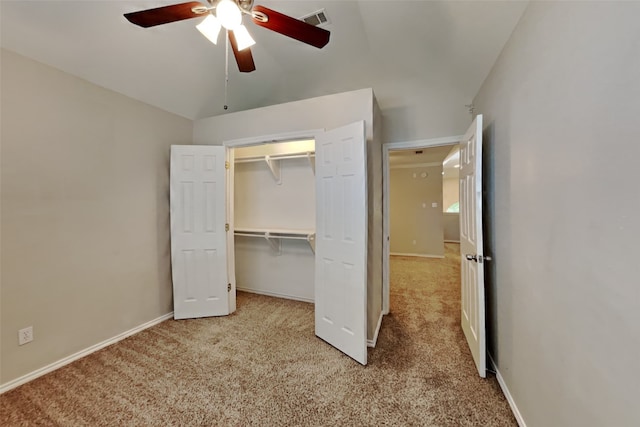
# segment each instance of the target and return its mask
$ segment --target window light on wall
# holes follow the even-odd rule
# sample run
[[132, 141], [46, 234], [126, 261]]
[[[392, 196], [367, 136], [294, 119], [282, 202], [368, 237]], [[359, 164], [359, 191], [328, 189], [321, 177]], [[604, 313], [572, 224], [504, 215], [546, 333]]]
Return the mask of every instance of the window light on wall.
[[455, 202], [447, 208], [446, 212], [449, 213], [459, 213], [459, 202]]

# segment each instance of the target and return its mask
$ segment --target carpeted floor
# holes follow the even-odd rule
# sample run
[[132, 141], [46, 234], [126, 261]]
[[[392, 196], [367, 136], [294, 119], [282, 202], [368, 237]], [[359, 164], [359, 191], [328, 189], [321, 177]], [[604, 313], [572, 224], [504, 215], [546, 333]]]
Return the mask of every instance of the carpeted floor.
[[478, 426], [516, 426], [515, 421], [494, 377], [479, 379], [459, 325], [459, 258], [457, 245], [448, 245], [445, 260], [395, 257], [391, 261], [391, 314], [384, 318], [377, 347], [369, 350], [369, 365], [364, 368], [314, 336], [312, 304], [243, 293], [238, 293], [238, 311], [230, 317], [165, 322], [0, 396], [0, 423], [4, 426], [114, 426], [119, 425], [152, 426], [180, 425], [185, 426], [365, 426], [369, 425]]

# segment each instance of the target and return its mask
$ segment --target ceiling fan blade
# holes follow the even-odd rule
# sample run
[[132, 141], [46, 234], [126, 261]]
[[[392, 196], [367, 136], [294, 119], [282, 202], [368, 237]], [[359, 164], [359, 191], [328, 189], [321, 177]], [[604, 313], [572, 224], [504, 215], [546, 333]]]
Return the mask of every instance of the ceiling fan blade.
[[253, 17], [253, 22], [258, 25], [318, 48], [322, 48], [329, 42], [330, 32], [324, 29], [308, 24], [305, 22], [288, 16], [262, 6], [258, 5], [251, 10], [259, 15], [264, 15], [268, 18], [265, 23], [259, 18]]
[[246, 48], [242, 50], [238, 50], [237, 43], [235, 36], [232, 30], [227, 31], [229, 35], [229, 39], [237, 64], [240, 72], [251, 72], [256, 70], [255, 64], [252, 55], [250, 48]]
[[[146, 28], [187, 19], [205, 16], [208, 12], [202, 2], [193, 1], [184, 3], [166, 6], [135, 12], [125, 14], [124, 17], [132, 23], [141, 27]], [[198, 7], [203, 12], [196, 13], [191, 10]]]

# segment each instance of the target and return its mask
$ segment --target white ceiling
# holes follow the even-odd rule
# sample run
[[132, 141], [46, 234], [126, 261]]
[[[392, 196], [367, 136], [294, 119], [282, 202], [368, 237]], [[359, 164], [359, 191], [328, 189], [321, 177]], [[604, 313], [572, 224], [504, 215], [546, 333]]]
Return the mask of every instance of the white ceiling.
[[390, 151], [390, 164], [394, 165], [397, 164], [428, 164], [435, 163], [442, 164], [452, 149], [451, 144], [446, 146], [442, 146], [417, 149], [409, 149], [394, 151]]
[[[255, 2], [294, 17], [300, 17], [324, 7], [331, 22], [326, 28], [332, 32], [329, 44], [322, 51], [244, 21], [257, 43], [252, 49], [258, 71], [246, 74], [239, 74], [231, 53], [229, 92], [229, 111], [236, 111], [348, 90], [373, 87], [382, 110], [390, 114], [408, 101], [420, 85], [445, 89], [455, 87], [459, 98], [470, 101], [475, 95], [526, 6], [525, 2], [509, 1], [318, 1], [314, 0], [282, 1], [259, 0]], [[102, 86], [187, 118], [195, 119], [223, 113], [225, 48], [209, 43], [195, 28], [199, 18], [146, 29], [132, 25], [123, 18], [124, 13], [186, 1], [140, 0], [100, 1], [91, 0], [59, 1], [0, 1], [1, 46]]]
[[420, 149], [407, 149], [394, 151], [390, 151], [389, 162], [392, 167], [404, 167], [413, 165], [418, 166], [441, 164], [443, 167], [443, 178], [458, 178], [459, 174], [459, 144], [454, 145], [450, 145], [424, 148]]

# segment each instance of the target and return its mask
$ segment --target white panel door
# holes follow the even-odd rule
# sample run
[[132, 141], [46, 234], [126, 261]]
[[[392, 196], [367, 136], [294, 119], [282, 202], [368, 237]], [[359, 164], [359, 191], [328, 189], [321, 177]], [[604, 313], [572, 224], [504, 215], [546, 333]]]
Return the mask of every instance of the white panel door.
[[366, 142], [364, 122], [357, 122], [350, 125], [319, 134], [316, 139], [316, 217], [315, 324], [316, 335], [362, 364], [367, 364], [366, 328], [367, 324], [367, 290], [366, 263], [367, 233]]
[[230, 298], [234, 296], [228, 292], [228, 283], [226, 213], [226, 171], [225, 166], [226, 148], [221, 146], [171, 146], [170, 180], [171, 250], [174, 303], [174, 318], [178, 319], [225, 315], [229, 314]]
[[486, 375], [486, 345], [485, 322], [484, 269], [483, 242], [482, 209], [482, 116], [478, 114], [460, 144], [460, 240], [461, 262], [461, 324], [479, 374], [483, 379]]

